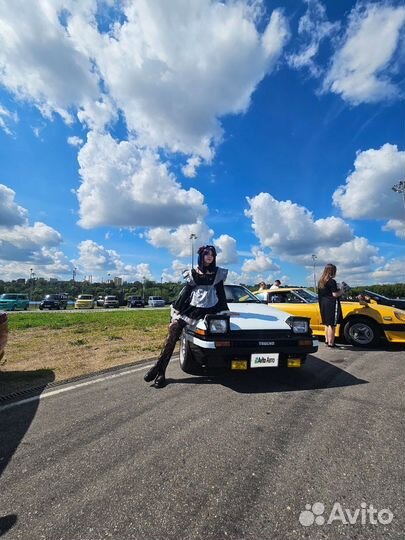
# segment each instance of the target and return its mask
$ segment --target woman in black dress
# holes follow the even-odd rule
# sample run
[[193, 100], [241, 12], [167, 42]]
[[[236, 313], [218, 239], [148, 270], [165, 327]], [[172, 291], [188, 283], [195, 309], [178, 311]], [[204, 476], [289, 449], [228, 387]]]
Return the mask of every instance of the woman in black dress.
[[342, 322], [342, 311], [340, 303], [340, 297], [343, 293], [343, 289], [338, 289], [335, 279], [337, 269], [335, 265], [331, 264], [327, 264], [318, 283], [318, 296], [322, 323], [325, 327], [325, 343], [330, 347], [335, 347], [335, 334], [336, 326]]
[[214, 246], [208, 245], [198, 248], [198, 265], [196, 269], [191, 269], [186, 276], [187, 282], [176, 301], [172, 304], [171, 315], [171, 322], [168, 333], [158, 360], [146, 374], [143, 379], [147, 382], [154, 381], [155, 388], [161, 388], [166, 385], [165, 372], [178, 339], [186, 326], [195, 324], [209, 314], [229, 311], [224, 290], [224, 283], [229, 270], [216, 266], [216, 251]]

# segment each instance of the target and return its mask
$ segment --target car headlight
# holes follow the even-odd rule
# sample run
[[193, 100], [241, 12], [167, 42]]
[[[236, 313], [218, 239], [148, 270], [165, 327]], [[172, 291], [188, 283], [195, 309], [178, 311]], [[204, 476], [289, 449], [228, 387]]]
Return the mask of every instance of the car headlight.
[[208, 328], [209, 333], [227, 333], [229, 330], [229, 318], [224, 316], [207, 315], [206, 317], [206, 321]]
[[308, 320], [290, 317], [285, 321], [289, 324], [294, 333], [301, 334], [308, 333], [309, 331], [309, 325]]
[[394, 313], [395, 317], [401, 321], [405, 322], [405, 311], [394, 311]]

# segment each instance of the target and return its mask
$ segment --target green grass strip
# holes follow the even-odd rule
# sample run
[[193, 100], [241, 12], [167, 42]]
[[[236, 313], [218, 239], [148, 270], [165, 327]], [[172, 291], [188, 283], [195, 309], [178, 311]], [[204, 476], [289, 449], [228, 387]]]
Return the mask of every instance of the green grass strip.
[[139, 329], [161, 325], [169, 322], [169, 309], [160, 309], [147, 311], [142, 310], [130, 311], [98, 312], [50, 313], [36, 313], [12, 314], [9, 318], [9, 331], [21, 330], [33, 328], [40, 328], [61, 329], [74, 326], [87, 326], [94, 330], [98, 328], [109, 329], [128, 327]]

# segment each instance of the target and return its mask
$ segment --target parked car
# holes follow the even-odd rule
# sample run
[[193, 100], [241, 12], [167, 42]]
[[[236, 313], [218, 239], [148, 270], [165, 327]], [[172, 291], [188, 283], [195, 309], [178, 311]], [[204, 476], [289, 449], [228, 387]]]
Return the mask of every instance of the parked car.
[[74, 306], [75, 309], [94, 309], [96, 301], [93, 295], [87, 294], [80, 294], [76, 300]]
[[363, 296], [368, 297], [373, 300], [375, 300], [378, 304], [390, 306], [405, 310], [405, 300], [403, 299], [392, 299], [377, 293], [373, 292], [374, 291], [365, 290], [363, 294]]
[[104, 305], [104, 297], [100, 295], [99, 295], [96, 300], [96, 305], [99, 306], [99, 307]]
[[149, 306], [152, 307], [164, 307], [165, 305], [165, 300], [160, 296], [149, 296], [148, 303]]
[[28, 310], [29, 304], [29, 299], [27, 294], [17, 293], [4, 293], [0, 295], [0, 309], [7, 311], [22, 310]]
[[127, 306], [133, 308], [140, 307], [144, 307], [145, 305], [145, 303], [142, 297], [140, 296], [129, 296], [127, 300]]
[[66, 309], [68, 299], [67, 295], [63, 294], [47, 294], [44, 299], [40, 302], [39, 307], [40, 310], [47, 309], [54, 309], [58, 310], [62, 309]]
[[106, 295], [104, 299], [104, 305], [103, 303], [104, 308], [119, 308], [119, 301], [117, 297], [118, 296], [110, 295]]
[[8, 335], [8, 321], [7, 314], [3, 312], [0, 312], [0, 362], [4, 356], [5, 352], [5, 348], [7, 343]]
[[195, 325], [188, 325], [182, 333], [180, 345], [180, 366], [183, 371], [192, 374], [201, 374], [207, 369], [217, 369], [233, 371], [248, 371], [254, 369], [300, 368], [304, 363], [308, 354], [318, 351], [318, 340], [313, 337], [308, 318], [291, 316], [277, 309], [265, 306], [245, 287], [238, 285], [225, 285], [225, 292], [230, 312], [208, 315]]
[[[343, 323], [336, 326], [336, 336], [342, 338], [352, 345], [361, 347], [377, 345], [382, 338], [392, 343], [405, 343], [405, 311], [394, 307], [377, 304], [376, 300], [370, 299], [369, 302], [361, 301], [342, 301]], [[302, 316], [310, 318], [311, 327], [315, 335], [324, 336], [326, 328], [322, 325], [317, 294], [307, 289], [298, 287], [286, 287], [273, 290], [268, 289], [254, 292], [255, 296], [261, 301], [295, 316]]]

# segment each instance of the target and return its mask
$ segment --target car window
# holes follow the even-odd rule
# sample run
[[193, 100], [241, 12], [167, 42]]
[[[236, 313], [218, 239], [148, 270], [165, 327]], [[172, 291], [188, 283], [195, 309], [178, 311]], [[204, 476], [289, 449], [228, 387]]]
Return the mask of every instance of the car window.
[[276, 291], [273, 293], [269, 292], [269, 302], [276, 303], [304, 303], [304, 300], [300, 298], [291, 291]]
[[1, 297], [1, 299], [8, 300], [16, 300], [18, 298], [17, 295], [13, 294], [2, 294]]
[[234, 303], [260, 303], [260, 300], [247, 289], [243, 286], [231, 285], [224, 285], [225, 293], [227, 302]]
[[267, 300], [267, 294], [266, 292], [263, 292], [259, 293], [255, 293], [255, 296], [261, 301], [266, 302]]
[[315, 293], [309, 290], [303, 289], [299, 289], [293, 292], [296, 295], [308, 303], [317, 303], [318, 301], [318, 295]]

